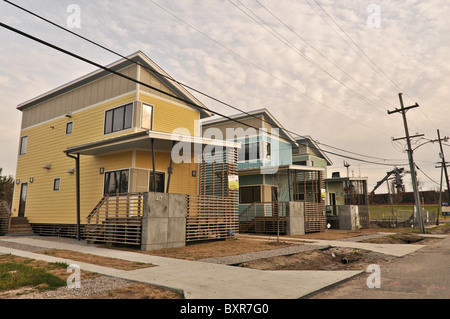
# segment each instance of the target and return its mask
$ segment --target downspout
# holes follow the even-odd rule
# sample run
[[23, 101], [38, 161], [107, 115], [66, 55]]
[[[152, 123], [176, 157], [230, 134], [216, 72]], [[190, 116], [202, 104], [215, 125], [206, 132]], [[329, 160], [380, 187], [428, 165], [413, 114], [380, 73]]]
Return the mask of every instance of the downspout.
[[[166, 190], [166, 193], [169, 193], [170, 182], [173, 169], [172, 166], [173, 162], [173, 158], [172, 153], [171, 151], [170, 164], [168, 170], [168, 178]], [[172, 151], [175, 144], [175, 140], [172, 145]]]
[[153, 185], [153, 191], [156, 192], [156, 178], [155, 161], [155, 155], [154, 144], [154, 140], [152, 137], [151, 141], [152, 157], [153, 175], [153, 180], [152, 178]]
[[77, 240], [80, 240], [80, 155], [78, 152], [76, 156], [71, 155], [68, 153], [66, 153], [66, 156], [75, 159], [76, 167], [76, 195], [77, 215]]

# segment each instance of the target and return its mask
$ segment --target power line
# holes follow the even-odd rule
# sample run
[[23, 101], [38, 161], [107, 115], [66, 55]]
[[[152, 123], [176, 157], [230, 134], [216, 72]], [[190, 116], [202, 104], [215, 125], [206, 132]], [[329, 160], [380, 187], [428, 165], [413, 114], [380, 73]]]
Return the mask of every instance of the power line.
[[[378, 71], [382, 73], [382, 75], [390, 81], [393, 87], [402, 92], [404, 92], [395, 81], [384, 72], [365, 52], [349, 35], [343, 28], [339, 26], [335, 20], [325, 9], [317, 0], [313, 0], [318, 6], [331, 20], [345, 35], [358, 49], [371, 63], [370, 65], [352, 46], [348, 46], [351, 48], [361, 57], [363, 61], [377, 73]], [[342, 36], [335, 30], [330, 25], [316, 10], [307, 0], [304, 1], [317, 13], [317, 15], [320, 17], [330, 26], [330, 28], [342, 38]], [[422, 113], [431, 124], [435, 127], [436, 126], [431, 120], [425, 112], [421, 109]], [[406, 91], [405, 93], [410, 99], [414, 101], [414, 100]], [[376, 70], [372, 67], [375, 66]]]
[[[145, 83], [141, 82], [109, 69], [89, 60], [63, 49], [37, 38], [32, 36], [13, 28], [6, 25], [5, 26], [2, 22], [1, 26], [11, 30], [24, 36], [48, 46], [52, 47], [52, 48], [72, 56], [73, 57], [80, 59], [85, 62], [92, 64], [100, 68], [111, 72], [117, 75], [121, 76], [150, 88], [154, 89], [162, 93], [192, 105], [196, 107], [203, 108], [221, 116], [247, 126], [251, 126], [247, 124], [231, 118], [224, 115], [218, 112], [213, 111], [186, 100], [180, 98], [162, 91]], [[98, 44], [95, 42], [84, 37], [80, 36], [83, 39], [89, 42], [120, 56], [122, 56], [118, 53]], [[63, 28], [52, 22], [33, 13], [32, 14], [62, 29], [67, 31], [67, 29]], [[251, 116], [253, 115], [250, 114], [223, 102], [216, 99], [217, 101]], [[293, 134], [302, 138], [306, 138], [300, 134], [284, 129]], [[168, 78], [184, 86], [186, 86], [180, 82], [176, 81], [170, 77]], [[344, 155], [334, 153], [334, 155], [344, 157]], [[364, 161], [364, 160], [353, 158], [352, 159], [360, 161]], [[136, 61], [133, 61], [125, 57], [126, 59], [136, 63]], [[203, 95], [205, 93], [195, 90]], [[78, 36], [76, 33], [70, 32], [75, 35]], [[213, 99], [215, 99], [211, 96], [207, 96]], [[163, 76], [166, 76], [162, 74], [156, 73]], [[374, 164], [380, 164], [378, 163], [371, 162]], [[30, 11], [26, 10], [27, 12], [31, 13]], [[366, 155], [358, 154], [362, 156]], [[346, 151], [341, 149], [340, 149], [342, 151]], [[154, 70], [150, 70], [154, 72]]]
[[375, 93], [366, 86], [352, 77], [349, 73], [344, 70], [326, 56], [307, 41], [301, 36], [293, 29], [290, 27], [281, 19], [270, 10], [258, 0], [254, 0], [263, 8], [286, 28], [289, 30], [298, 38], [322, 57], [336, 68], [346, 75], [349, 78], [360, 85], [362, 87], [375, 96], [384, 101], [384, 102], [393, 106], [393, 104], [388, 101]]
[[298, 92], [309, 99], [326, 108], [342, 116], [359, 125], [367, 128], [371, 130], [376, 131], [380, 134], [388, 136], [385, 132], [378, 130], [368, 126], [363, 123], [352, 118], [347, 115], [332, 108], [326, 104], [311, 96], [295, 87], [278, 77], [265, 70], [251, 61], [247, 59], [235, 51], [229, 48], [221, 43], [200, 30], [191, 24], [182, 19], [173, 13], [152, 0], [147, 0], [179, 21], [185, 24], [189, 27], [198, 32], [224, 49], [230, 52], [244, 61], [250, 65], [263, 72], [272, 78], [278, 81], [284, 85]]
[[[314, 61], [301, 52], [296, 46], [277, 31], [269, 25], [259, 17], [249, 8], [239, 0], [237, 0], [243, 7], [251, 13], [251, 15], [237, 5], [231, 0], [228, 0], [229, 2], [260, 26], [289, 48], [302, 57], [315, 67], [320, 70], [327, 75], [337, 82], [342, 86], [347, 89], [351, 91], [360, 98], [366, 102], [370, 104], [374, 103], [358, 92], [350, 87], [326, 70], [318, 63]], [[381, 113], [378, 109], [377, 111]], [[252, 17], [255, 16], [256, 18]]]

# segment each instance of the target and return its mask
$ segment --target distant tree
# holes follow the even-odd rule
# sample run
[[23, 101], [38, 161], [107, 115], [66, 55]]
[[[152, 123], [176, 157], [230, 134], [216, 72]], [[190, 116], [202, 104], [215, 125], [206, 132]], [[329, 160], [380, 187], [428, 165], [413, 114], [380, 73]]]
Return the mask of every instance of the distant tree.
[[2, 170], [3, 170], [0, 166], [0, 201], [5, 201], [7, 202], [9, 207], [11, 207], [14, 189], [14, 178], [11, 176], [3, 176], [2, 174]]

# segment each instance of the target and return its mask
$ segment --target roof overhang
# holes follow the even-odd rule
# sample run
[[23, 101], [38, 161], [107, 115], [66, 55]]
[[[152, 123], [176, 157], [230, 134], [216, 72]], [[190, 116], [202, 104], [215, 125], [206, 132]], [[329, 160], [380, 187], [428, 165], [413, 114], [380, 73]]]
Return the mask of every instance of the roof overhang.
[[[228, 122], [238, 121], [243, 122], [241, 121], [245, 119], [254, 118], [259, 116], [263, 116], [267, 119], [264, 121], [266, 121], [276, 128], [280, 129], [280, 135], [295, 147], [297, 144], [294, 138], [281, 124], [266, 108], [263, 108], [252, 111], [235, 114], [236, 115], [227, 116], [227, 118], [220, 118], [202, 121], [202, 127], [212, 127], [216, 124], [222, 124]], [[270, 132], [267, 133], [270, 134]]]
[[195, 147], [203, 147], [208, 145], [225, 148], [241, 148], [241, 143], [212, 139], [208, 139], [200, 137], [187, 135], [150, 131], [142, 131], [139, 132], [111, 138], [97, 141], [77, 146], [69, 147], [64, 151], [67, 154], [75, 154], [96, 156], [122, 152], [130, 150], [152, 150], [152, 140], [155, 151], [165, 151], [170, 152], [175, 144], [180, 142], [190, 146], [192, 150], [192, 154], [195, 154]]
[[265, 166], [250, 168], [243, 169], [239, 169], [239, 175], [251, 175], [262, 174], [267, 175], [279, 173], [286, 173], [289, 171], [315, 172], [323, 172], [325, 168], [319, 167], [315, 167], [299, 165], [282, 165], [278, 166]]
[[[138, 51], [126, 57], [105, 66], [108, 70], [119, 71], [134, 64], [136, 64], [148, 69], [163, 83], [173, 90], [178, 95], [189, 103], [189, 105], [199, 111], [202, 119], [213, 115], [213, 113], [178, 82], [172, 79], [172, 77], [141, 51]], [[97, 80], [108, 75], [113, 74], [109, 71], [104, 69], [98, 69], [54, 89], [22, 103], [17, 106], [17, 109], [21, 111], [82, 86]]]

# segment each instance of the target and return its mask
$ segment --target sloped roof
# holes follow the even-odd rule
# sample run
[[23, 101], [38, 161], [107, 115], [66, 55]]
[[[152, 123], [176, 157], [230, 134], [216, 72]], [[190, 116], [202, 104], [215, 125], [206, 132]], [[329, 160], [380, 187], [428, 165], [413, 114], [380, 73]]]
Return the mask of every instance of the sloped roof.
[[297, 145], [296, 140], [292, 136], [281, 124], [266, 108], [262, 108], [244, 113], [240, 113], [233, 115], [227, 117], [229, 118], [219, 118], [208, 120], [202, 122], [202, 126], [209, 126], [220, 123], [221, 124], [235, 120], [240, 120], [260, 116], [264, 116], [266, 121], [275, 127], [280, 129], [280, 135], [284, 137], [287, 140], [293, 145]]
[[[190, 106], [197, 109], [201, 114], [201, 118], [209, 117], [213, 114], [197, 99], [182, 86], [178, 83], [167, 73], [141, 51], [138, 51], [130, 55], [106, 66], [105, 67], [112, 70], [117, 71], [136, 63], [151, 71], [162, 83], [171, 89], [184, 100], [188, 101]], [[99, 69], [65, 84], [18, 105], [17, 108], [22, 111], [28, 108], [81, 86], [85, 85], [109, 74], [112, 74], [108, 71], [103, 69]]]
[[330, 158], [326, 155], [324, 151], [322, 151], [315, 141], [309, 136], [304, 136], [306, 137], [296, 139], [296, 143], [297, 141], [298, 145], [305, 144], [316, 152], [319, 157], [321, 157], [326, 160], [328, 165], [330, 166], [333, 164]]

